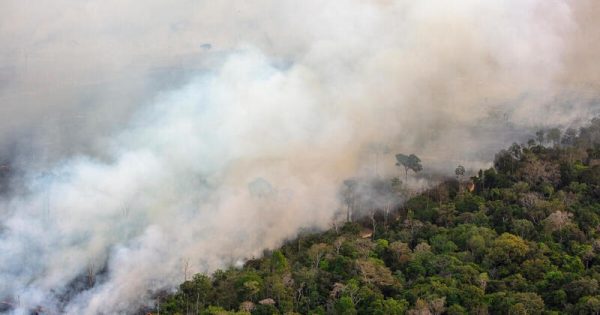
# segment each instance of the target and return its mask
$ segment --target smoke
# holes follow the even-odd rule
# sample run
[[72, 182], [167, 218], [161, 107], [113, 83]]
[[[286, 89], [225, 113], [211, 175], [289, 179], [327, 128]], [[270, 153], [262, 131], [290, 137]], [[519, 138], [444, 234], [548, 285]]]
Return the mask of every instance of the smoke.
[[65, 2], [4, 1], [0, 6], [0, 157], [19, 170], [20, 184], [0, 200], [0, 296], [14, 299], [16, 314], [39, 305], [51, 313], [90, 314], [131, 312], [150, 301], [156, 291], [171, 288], [193, 272], [207, 272], [260, 255], [265, 248], [274, 248], [306, 227], [326, 228], [340, 207], [339, 186], [348, 177], [396, 173], [394, 152], [419, 154], [426, 169], [451, 173], [459, 162], [472, 170], [487, 165], [496, 150], [515, 140], [526, 140], [535, 128], [552, 125], [575, 126], [598, 112], [597, 41], [596, 25], [592, 1], [370, 1], [276, 1], [162, 2], [107, 1]]

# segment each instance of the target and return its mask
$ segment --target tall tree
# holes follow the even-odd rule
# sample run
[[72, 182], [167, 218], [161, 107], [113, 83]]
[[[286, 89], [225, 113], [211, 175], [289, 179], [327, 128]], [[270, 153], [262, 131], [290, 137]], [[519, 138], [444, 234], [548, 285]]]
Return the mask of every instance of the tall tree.
[[396, 154], [396, 159], [397, 161], [396, 165], [404, 167], [405, 173], [405, 181], [407, 181], [407, 175], [409, 170], [411, 170], [416, 173], [421, 171], [423, 168], [421, 164], [421, 160], [414, 154], [407, 155], [401, 154]]
[[465, 174], [465, 170], [464, 166], [460, 165], [459, 164], [455, 170], [455, 175], [457, 176], [457, 180]]
[[356, 195], [357, 181], [353, 179], [348, 179], [343, 182], [344, 185], [341, 194], [347, 207], [347, 222], [352, 222], [352, 214], [355, 204], [356, 199]]

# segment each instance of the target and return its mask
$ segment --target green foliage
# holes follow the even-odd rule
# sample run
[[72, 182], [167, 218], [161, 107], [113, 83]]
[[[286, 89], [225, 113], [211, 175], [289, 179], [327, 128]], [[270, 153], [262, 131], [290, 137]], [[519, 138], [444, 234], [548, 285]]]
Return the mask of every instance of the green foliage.
[[423, 169], [420, 158], [413, 154], [407, 155], [401, 154], [397, 154], [396, 157], [397, 162], [396, 165], [404, 167], [405, 171], [405, 176], [407, 176], [408, 170], [412, 170], [415, 174], [419, 172]]
[[345, 297], [342, 297], [336, 302], [335, 307], [336, 314], [343, 315], [352, 315], [357, 314], [357, 309], [356, 311], [355, 306], [351, 298], [347, 296], [343, 296]]
[[458, 304], [453, 304], [448, 308], [447, 313], [449, 315], [466, 315], [468, 314], [464, 307]]
[[435, 207], [436, 203], [427, 196], [422, 195], [411, 199], [406, 202], [405, 206], [409, 209], [417, 209], [417, 211], [413, 211], [415, 219], [423, 221], [433, 221], [435, 217], [436, 213]]
[[529, 250], [527, 243], [521, 238], [515, 235], [508, 233], [504, 233], [495, 240], [486, 257], [492, 264], [499, 265], [516, 263], [520, 263], [522, 261]]
[[469, 194], [465, 194], [455, 199], [455, 207], [458, 212], [477, 212], [483, 207], [485, 199], [477, 195]]
[[[577, 131], [568, 129], [562, 137], [558, 130], [544, 130], [537, 134], [537, 143], [531, 142], [528, 146], [514, 145], [496, 155], [493, 169], [481, 170], [473, 179], [475, 191], [468, 190], [454, 178], [420, 194], [411, 193], [397, 178], [391, 190], [407, 201], [395, 211], [389, 210], [389, 218], [378, 215], [384, 209], [373, 209], [377, 214], [364, 220], [345, 223], [341, 228], [320, 233], [304, 234], [261, 258], [250, 261], [243, 267], [217, 271], [210, 276], [198, 275], [180, 285], [179, 290], [160, 299], [161, 314], [234, 314], [237, 310], [260, 314], [557, 314], [600, 314], [600, 149], [600, 119], [595, 119], [590, 127]], [[341, 197], [357, 214], [361, 205], [356, 189], [362, 184], [357, 180], [349, 180]], [[399, 166], [417, 173], [422, 168], [418, 157], [398, 154], [396, 158]], [[374, 225], [378, 227], [374, 237], [362, 238], [361, 231]], [[458, 178], [464, 175], [465, 169], [459, 166], [453, 172]], [[376, 200], [369, 205], [387, 204]]]
[[405, 314], [409, 304], [406, 300], [396, 300], [393, 298], [386, 299], [378, 299], [373, 302], [369, 310], [369, 313], [375, 315], [401, 315]]
[[271, 260], [271, 265], [273, 270], [279, 272], [281, 272], [288, 268], [287, 260], [283, 254], [280, 250], [277, 250], [272, 253]]

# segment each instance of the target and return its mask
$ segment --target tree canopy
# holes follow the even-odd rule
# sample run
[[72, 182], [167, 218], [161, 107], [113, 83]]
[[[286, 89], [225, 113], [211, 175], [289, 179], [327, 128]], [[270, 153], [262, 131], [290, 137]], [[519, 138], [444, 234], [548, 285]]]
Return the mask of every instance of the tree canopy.
[[423, 169], [420, 158], [418, 157], [414, 154], [407, 155], [401, 154], [396, 154], [396, 158], [397, 162], [396, 165], [404, 167], [405, 173], [405, 181], [407, 178], [408, 170], [412, 170], [415, 174], [419, 172]]
[[[456, 189], [458, 180], [451, 178], [395, 207], [387, 218], [374, 202], [375, 215], [348, 222], [340, 228], [316, 233], [305, 233], [239, 268], [233, 266], [209, 275], [199, 275], [181, 284], [177, 291], [160, 297], [160, 314], [600, 314], [600, 163], [600, 120], [594, 120], [588, 128], [563, 133], [563, 138], [557, 140], [555, 132], [539, 132], [538, 137], [542, 143], [515, 144], [497, 155], [494, 167], [482, 170], [471, 179], [474, 189]], [[360, 180], [352, 180], [345, 183], [345, 201], [358, 211], [364, 206], [355, 190]], [[423, 168], [418, 157], [398, 154], [398, 165], [417, 172]], [[375, 219], [379, 227], [370, 238], [363, 238], [362, 231], [370, 226]], [[463, 171], [456, 168], [455, 175], [463, 175]]]

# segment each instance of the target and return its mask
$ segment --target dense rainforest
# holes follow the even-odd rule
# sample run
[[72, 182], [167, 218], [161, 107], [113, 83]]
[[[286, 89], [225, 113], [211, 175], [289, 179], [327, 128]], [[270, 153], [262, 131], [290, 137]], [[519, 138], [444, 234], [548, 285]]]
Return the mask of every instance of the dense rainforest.
[[[445, 180], [426, 191], [417, 193], [403, 187], [402, 178], [389, 179], [391, 193], [405, 196], [405, 201], [390, 211], [380, 208], [363, 211], [366, 215], [324, 232], [304, 233], [275, 250], [266, 252], [262, 258], [248, 261], [243, 267], [217, 271], [211, 275], [198, 274], [181, 284], [177, 291], [158, 296], [154, 314], [475, 314], [600, 314], [600, 119], [593, 119], [590, 125], [580, 129], [539, 131], [527, 144], [514, 144], [496, 155], [493, 167], [478, 172], [468, 179], [461, 165], [456, 170], [456, 177]], [[354, 202], [351, 207], [362, 207]]]

